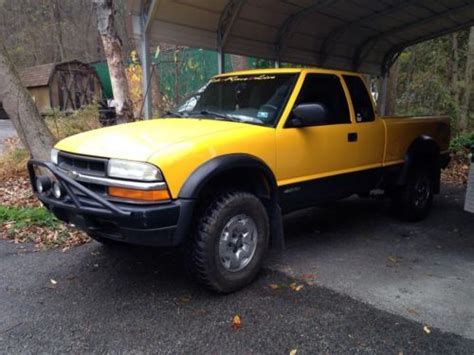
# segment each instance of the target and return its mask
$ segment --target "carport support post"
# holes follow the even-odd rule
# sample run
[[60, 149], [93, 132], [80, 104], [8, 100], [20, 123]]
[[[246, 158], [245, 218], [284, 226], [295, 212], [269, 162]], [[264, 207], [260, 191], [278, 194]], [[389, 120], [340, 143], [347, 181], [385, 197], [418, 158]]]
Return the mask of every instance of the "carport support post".
[[142, 73], [143, 81], [142, 79], [143, 90], [143, 107], [144, 119], [147, 120], [152, 118], [152, 99], [151, 88], [150, 81], [151, 83], [150, 59], [148, 41], [148, 34], [144, 29], [141, 34], [140, 41], [140, 46], [142, 69]]
[[223, 74], [225, 70], [225, 53], [224, 53], [222, 48], [218, 48], [217, 52], [218, 68], [218, 74]]
[[381, 81], [381, 85], [380, 92], [378, 100], [378, 107], [379, 115], [384, 116], [386, 113], [386, 107], [387, 93], [388, 79], [388, 75], [389, 74], [385, 73], [382, 78]]

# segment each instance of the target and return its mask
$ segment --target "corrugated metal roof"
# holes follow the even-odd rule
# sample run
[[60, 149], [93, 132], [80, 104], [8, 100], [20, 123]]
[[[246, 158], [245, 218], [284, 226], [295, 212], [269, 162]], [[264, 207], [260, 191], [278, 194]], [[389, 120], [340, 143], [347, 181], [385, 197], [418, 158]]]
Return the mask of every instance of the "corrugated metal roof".
[[22, 82], [25, 87], [30, 87], [47, 86], [55, 68], [56, 63], [51, 63], [47, 64], [39, 65], [23, 69], [20, 73], [20, 77]]
[[222, 45], [226, 52], [322, 67], [358, 71], [375, 74], [384, 72], [400, 51], [411, 45], [474, 25], [474, 0], [385, 0], [381, 1], [367, 0], [127, 0], [128, 13], [132, 14], [131, 21], [135, 35], [139, 36], [141, 19], [148, 24], [151, 43], [164, 42], [202, 48], [215, 49]]

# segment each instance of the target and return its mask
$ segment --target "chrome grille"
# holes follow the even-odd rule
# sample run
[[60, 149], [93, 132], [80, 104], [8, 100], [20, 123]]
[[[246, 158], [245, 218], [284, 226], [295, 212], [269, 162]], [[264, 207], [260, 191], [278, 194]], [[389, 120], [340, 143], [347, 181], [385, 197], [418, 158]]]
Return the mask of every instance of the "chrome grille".
[[74, 171], [82, 174], [96, 176], [106, 176], [107, 163], [107, 159], [91, 157], [89, 157], [61, 152], [59, 152], [58, 159], [58, 166], [62, 169], [66, 171]]

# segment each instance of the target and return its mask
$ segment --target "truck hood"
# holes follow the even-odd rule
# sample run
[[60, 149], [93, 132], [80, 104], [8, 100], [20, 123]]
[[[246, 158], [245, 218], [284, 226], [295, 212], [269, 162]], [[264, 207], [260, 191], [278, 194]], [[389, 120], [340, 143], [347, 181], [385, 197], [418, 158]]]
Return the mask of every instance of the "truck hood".
[[175, 144], [214, 134], [225, 131], [241, 129], [248, 125], [240, 123], [206, 119], [173, 119], [157, 119], [113, 126], [82, 133], [67, 138], [56, 144], [55, 148], [69, 153], [101, 157], [141, 161], [146, 161], [154, 154]]

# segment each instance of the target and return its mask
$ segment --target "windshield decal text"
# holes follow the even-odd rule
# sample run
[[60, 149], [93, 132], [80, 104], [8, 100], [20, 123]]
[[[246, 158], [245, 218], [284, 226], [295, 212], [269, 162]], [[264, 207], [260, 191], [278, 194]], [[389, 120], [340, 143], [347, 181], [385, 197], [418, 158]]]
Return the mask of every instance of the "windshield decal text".
[[210, 83], [235, 82], [255, 81], [268, 80], [272, 80], [276, 79], [276, 76], [275, 76], [264, 74], [261, 75], [255, 76], [236, 76], [218, 77], [210, 79]]

